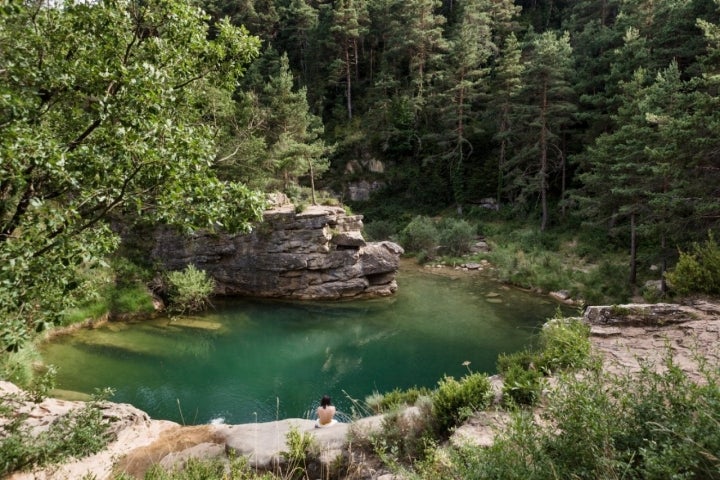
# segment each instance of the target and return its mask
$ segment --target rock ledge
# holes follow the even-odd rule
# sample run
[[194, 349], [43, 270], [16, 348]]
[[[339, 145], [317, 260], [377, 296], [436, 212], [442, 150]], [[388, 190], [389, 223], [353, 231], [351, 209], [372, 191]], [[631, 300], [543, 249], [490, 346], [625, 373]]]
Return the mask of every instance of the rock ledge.
[[167, 227], [159, 228], [155, 233], [152, 257], [170, 270], [179, 270], [190, 264], [208, 273], [216, 282], [216, 294], [315, 300], [388, 296], [397, 291], [396, 274], [403, 249], [393, 242], [366, 242], [362, 236], [362, 215], [347, 215], [343, 208], [331, 206], [313, 206], [298, 214], [293, 205], [286, 204], [264, 212], [264, 220], [249, 234], [232, 235], [220, 233], [199, 232], [187, 237]]

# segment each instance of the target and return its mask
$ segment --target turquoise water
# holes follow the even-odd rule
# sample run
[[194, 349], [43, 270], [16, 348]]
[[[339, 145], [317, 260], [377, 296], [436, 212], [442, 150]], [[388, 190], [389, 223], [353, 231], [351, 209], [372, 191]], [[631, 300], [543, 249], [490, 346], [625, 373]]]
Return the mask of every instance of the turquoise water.
[[392, 298], [345, 302], [293, 302], [241, 299], [216, 303], [214, 311], [202, 316], [128, 323], [116, 323], [58, 338], [43, 349], [45, 362], [58, 366], [57, 389], [87, 393], [109, 386], [115, 390], [113, 401], [130, 403], [156, 417], [194, 425], [218, 419], [234, 424], [294, 417], [309, 417], [323, 394], [331, 395], [340, 412], [350, 413], [354, 399], [362, 401], [369, 394], [416, 386], [434, 387], [444, 374], [460, 377], [470, 369], [493, 374], [498, 353], [515, 351], [527, 346], [540, 324], [554, 313], [558, 305], [548, 299], [509, 289], [475, 276], [455, 279], [413, 271], [400, 273], [398, 294]]

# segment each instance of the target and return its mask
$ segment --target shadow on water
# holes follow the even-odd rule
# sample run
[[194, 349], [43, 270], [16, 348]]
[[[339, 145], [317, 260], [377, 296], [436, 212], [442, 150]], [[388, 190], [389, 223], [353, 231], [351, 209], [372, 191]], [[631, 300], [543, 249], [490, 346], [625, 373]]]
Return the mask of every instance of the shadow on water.
[[207, 314], [170, 321], [161, 319], [128, 324], [115, 324], [62, 337], [44, 347], [44, 360], [59, 367], [58, 389], [87, 393], [108, 386], [115, 390], [114, 401], [131, 403], [154, 417], [191, 424], [222, 420], [227, 423], [247, 423], [292, 417], [311, 418], [322, 394], [330, 394], [338, 410], [348, 416], [367, 395], [415, 386], [435, 387], [444, 374], [460, 377], [467, 373], [466, 360], [473, 371], [494, 373], [497, 354], [519, 350], [528, 344], [539, 326], [556, 312], [557, 304], [542, 297], [526, 294], [474, 276], [456, 279], [410, 271], [400, 273], [398, 294], [392, 298], [341, 302], [296, 302], [244, 299], [216, 301], [215, 309]]

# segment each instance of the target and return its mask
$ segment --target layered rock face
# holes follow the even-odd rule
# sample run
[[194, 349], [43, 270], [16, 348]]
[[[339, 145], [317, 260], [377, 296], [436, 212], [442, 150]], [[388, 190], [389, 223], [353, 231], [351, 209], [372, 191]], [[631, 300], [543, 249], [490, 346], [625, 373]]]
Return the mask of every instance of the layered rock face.
[[397, 290], [396, 274], [402, 249], [399, 245], [389, 242], [367, 243], [362, 236], [362, 215], [347, 215], [341, 207], [313, 206], [298, 214], [292, 205], [284, 205], [265, 212], [263, 221], [251, 234], [233, 235], [201, 232], [190, 236], [183, 236], [168, 228], [158, 230], [155, 235], [155, 246], [152, 255], [169, 270], [181, 270], [190, 263], [205, 271], [216, 280], [216, 294], [305, 299], [331, 299], [386, 296], [393, 294]]

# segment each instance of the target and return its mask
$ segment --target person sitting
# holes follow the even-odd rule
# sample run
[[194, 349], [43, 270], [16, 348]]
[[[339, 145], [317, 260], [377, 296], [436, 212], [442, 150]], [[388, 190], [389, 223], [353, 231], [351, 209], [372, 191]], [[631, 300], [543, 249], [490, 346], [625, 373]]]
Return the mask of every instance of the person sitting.
[[331, 399], [328, 395], [324, 395], [321, 400], [320, 405], [317, 410], [317, 414], [318, 418], [316, 422], [316, 427], [320, 428], [330, 426], [338, 422], [333, 418], [336, 412], [336, 408], [331, 404]]

